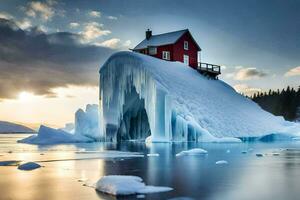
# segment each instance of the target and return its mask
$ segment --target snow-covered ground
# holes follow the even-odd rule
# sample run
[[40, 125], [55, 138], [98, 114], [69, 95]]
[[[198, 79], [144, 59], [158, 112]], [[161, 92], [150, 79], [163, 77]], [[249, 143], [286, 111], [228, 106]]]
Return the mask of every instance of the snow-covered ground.
[[31, 133], [35, 132], [35, 131], [25, 126], [9, 122], [4, 121], [0, 121], [0, 133]]
[[300, 125], [295, 123], [285, 121], [282, 117], [277, 117], [261, 109], [257, 104], [237, 93], [232, 87], [220, 80], [211, 80], [201, 75], [196, 71], [182, 63], [165, 61], [141, 54], [129, 52], [120, 52], [111, 56], [100, 70], [100, 137], [104, 138], [108, 141], [116, 141], [119, 139], [145, 139], [151, 135], [152, 141], [183, 141], [222, 142], [222, 138], [226, 137], [225, 141], [229, 142], [234, 141], [233, 137], [257, 137], [273, 133], [300, 134]]

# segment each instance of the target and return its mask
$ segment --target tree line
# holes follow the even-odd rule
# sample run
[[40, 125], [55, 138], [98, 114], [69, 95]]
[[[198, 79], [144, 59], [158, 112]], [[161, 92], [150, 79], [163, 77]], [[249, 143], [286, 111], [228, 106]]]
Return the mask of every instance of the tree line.
[[253, 101], [260, 105], [260, 107], [269, 112], [277, 116], [282, 116], [287, 120], [291, 121], [300, 120], [300, 86], [296, 89], [292, 87], [288, 86], [288, 87], [280, 91], [279, 89], [274, 91], [275, 90], [270, 90], [267, 92], [259, 92], [250, 97]]

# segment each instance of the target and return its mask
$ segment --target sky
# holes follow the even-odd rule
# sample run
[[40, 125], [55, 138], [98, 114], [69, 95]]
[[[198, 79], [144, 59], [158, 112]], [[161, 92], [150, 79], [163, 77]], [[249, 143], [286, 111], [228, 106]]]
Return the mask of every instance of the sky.
[[87, 103], [98, 103], [98, 71], [100, 67], [111, 54], [117, 51], [131, 49], [145, 38], [145, 31], [148, 27], [156, 34], [188, 28], [201, 48], [201, 61], [221, 65], [223, 70], [220, 79], [228, 83], [239, 92], [249, 95], [259, 91], [267, 91], [271, 89], [282, 89], [289, 85], [296, 88], [300, 85], [300, 0], [294, 0], [229, 0], [225, 1], [219, 0], [204, 1], [200, 0], [153, 0], [149, 1], [141, 0], [91, 0], [87, 1], [73, 0], [48, 0], [44, 1], [20, 0], [0, 0], [0, 120], [22, 123], [31, 126], [42, 123], [61, 128], [66, 123], [74, 121], [74, 114], [78, 108], [84, 108]]

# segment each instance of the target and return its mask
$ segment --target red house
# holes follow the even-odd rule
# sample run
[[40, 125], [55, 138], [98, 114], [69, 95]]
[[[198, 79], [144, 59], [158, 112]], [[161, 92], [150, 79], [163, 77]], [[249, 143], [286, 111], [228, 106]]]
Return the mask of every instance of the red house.
[[152, 35], [152, 31], [148, 29], [146, 32], [146, 38], [135, 47], [133, 51], [141, 53], [155, 57], [161, 59], [172, 61], [177, 61], [182, 62], [191, 67], [198, 70], [202, 74], [210, 76], [215, 77], [220, 74], [220, 66], [205, 63], [201, 63], [198, 59], [198, 54], [201, 50], [200, 47], [192, 36], [189, 30], [187, 29], [156, 35]]

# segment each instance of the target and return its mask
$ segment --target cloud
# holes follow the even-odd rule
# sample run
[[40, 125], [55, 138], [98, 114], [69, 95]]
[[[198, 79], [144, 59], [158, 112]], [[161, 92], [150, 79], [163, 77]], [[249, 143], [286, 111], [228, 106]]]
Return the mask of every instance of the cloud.
[[80, 24], [76, 22], [72, 22], [69, 24], [70, 28], [76, 28], [80, 26]]
[[27, 29], [33, 26], [32, 25], [32, 24], [30, 20], [26, 18], [23, 19], [18, 21], [16, 21], [17, 26], [18, 26], [22, 29]]
[[97, 18], [100, 18], [101, 16], [101, 12], [97, 11], [91, 11], [87, 14], [89, 14], [89, 16]]
[[0, 99], [16, 98], [20, 92], [25, 91], [38, 95], [54, 96], [53, 88], [72, 86], [97, 86], [98, 82], [98, 73], [99, 67], [113, 52], [112, 48], [100, 47], [93, 45], [85, 45], [80, 43], [81, 35], [66, 32], [62, 32], [47, 34], [36, 28], [32, 28], [25, 31], [19, 28], [13, 21], [0, 19]]
[[238, 84], [233, 86], [236, 91], [240, 93], [244, 93], [242, 94], [249, 96], [253, 95], [258, 92], [259, 92], [263, 91], [259, 88], [251, 87], [245, 84]]
[[97, 45], [111, 48], [115, 49], [119, 47], [120, 43], [120, 39], [116, 38], [112, 38], [112, 39], [107, 40], [101, 43], [97, 43]]
[[119, 19], [115, 16], [107, 16], [108, 19], [112, 20], [116, 20]]
[[96, 22], [89, 22], [91, 23], [86, 23], [84, 29], [81, 33], [87, 41], [90, 41], [95, 39], [101, 36], [107, 35], [111, 33], [111, 31], [103, 29], [103, 24], [100, 24]]
[[256, 79], [267, 76], [267, 73], [264, 72], [255, 68], [237, 68], [235, 69], [239, 69], [238, 70], [235, 75], [235, 80], [249, 80]]
[[8, 19], [13, 19], [14, 17], [8, 13], [6, 12], [0, 12], [0, 18], [10, 20]]
[[125, 46], [123, 47], [130, 47], [131, 43], [131, 40], [126, 40], [123, 45]]
[[286, 77], [293, 76], [299, 76], [300, 74], [300, 66], [290, 69], [287, 73], [286, 71], [285, 75]]
[[36, 1], [33, 1], [28, 3], [26, 9], [25, 7], [25, 12], [27, 16], [32, 17], [41, 17], [44, 21], [48, 21], [49, 20], [54, 16], [55, 12], [55, 11], [53, 7], [56, 3], [55, 1], [48, 1], [45, 3], [40, 2]]

